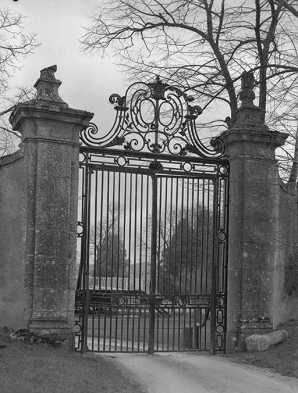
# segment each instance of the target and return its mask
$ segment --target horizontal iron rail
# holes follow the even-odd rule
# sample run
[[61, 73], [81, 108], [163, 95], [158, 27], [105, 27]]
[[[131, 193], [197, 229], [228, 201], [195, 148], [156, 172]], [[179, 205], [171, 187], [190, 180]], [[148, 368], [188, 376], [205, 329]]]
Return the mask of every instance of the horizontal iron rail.
[[229, 163], [228, 157], [226, 156], [219, 158], [204, 158], [193, 155], [194, 156], [173, 155], [162, 153], [158, 153], [160, 154], [150, 152], [126, 151], [116, 149], [104, 148], [96, 147], [96, 148], [81, 146], [79, 151], [82, 153], [91, 153], [97, 155], [101, 155], [106, 156], [104, 155], [118, 156], [140, 158], [154, 159], [158, 160], [162, 160], [170, 162], [172, 161], [191, 162], [201, 163], [218, 164], [218, 163], [227, 164]]
[[102, 171], [113, 172], [139, 174], [154, 175], [158, 177], [179, 178], [190, 178], [211, 179], [215, 180], [219, 176], [215, 173], [203, 173], [198, 171], [196, 172], [186, 174], [182, 169], [181, 171], [173, 170], [168, 169], [168, 168], [160, 170], [153, 170], [149, 168], [148, 169], [142, 168], [133, 167], [133, 168], [115, 166], [111, 165], [106, 165], [105, 163], [87, 164], [82, 163], [81, 165], [97, 171]]

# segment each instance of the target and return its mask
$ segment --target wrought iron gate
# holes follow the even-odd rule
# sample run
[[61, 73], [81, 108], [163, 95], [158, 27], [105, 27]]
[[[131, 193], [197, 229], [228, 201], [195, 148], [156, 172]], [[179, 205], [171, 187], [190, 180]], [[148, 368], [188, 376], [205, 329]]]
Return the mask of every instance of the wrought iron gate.
[[191, 99], [179, 89], [166, 85], [157, 78], [156, 83], [131, 85], [124, 98], [113, 94], [109, 100], [115, 104], [117, 115], [114, 126], [107, 136], [100, 137], [98, 128], [93, 123], [81, 134], [79, 226], [78, 232], [80, 259], [76, 297], [76, 346], [78, 350], [129, 352], [208, 350], [212, 353], [225, 349], [226, 313], [228, 185], [228, 161], [223, 156], [223, 148], [220, 139], [212, 139], [210, 149], [202, 144], [195, 129], [195, 121], [200, 112], [200, 107], [190, 105]]

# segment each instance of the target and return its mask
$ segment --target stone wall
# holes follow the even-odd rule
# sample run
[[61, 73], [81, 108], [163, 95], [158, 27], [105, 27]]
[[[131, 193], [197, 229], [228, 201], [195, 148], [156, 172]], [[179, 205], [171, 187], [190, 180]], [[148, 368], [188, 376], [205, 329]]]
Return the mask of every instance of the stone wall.
[[11, 329], [17, 329], [26, 327], [26, 322], [24, 312], [25, 307], [24, 284], [24, 271], [26, 223], [26, 208], [24, 156], [22, 149], [13, 154], [0, 159], [0, 256], [0, 319], [1, 327], [5, 326]]
[[280, 183], [279, 215], [278, 244], [280, 252], [280, 271], [279, 278], [280, 282], [278, 286], [279, 289], [276, 294], [275, 316], [277, 321], [281, 323], [294, 319], [298, 319], [298, 217], [297, 190], [295, 182], [286, 184]]

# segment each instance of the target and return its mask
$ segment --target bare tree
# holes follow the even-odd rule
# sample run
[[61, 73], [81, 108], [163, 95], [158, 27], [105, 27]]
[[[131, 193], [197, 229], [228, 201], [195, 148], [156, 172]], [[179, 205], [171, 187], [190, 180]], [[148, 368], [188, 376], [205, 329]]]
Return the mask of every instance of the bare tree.
[[293, 0], [295, 1], [278, 0], [275, 0], [275, 4], [279, 5], [279, 4], [283, 6], [289, 11], [296, 17], [298, 18], [298, 12], [297, 5], [298, 7], [297, 1]]
[[127, 275], [129, 262], [123, 238], [121, 223], [123, 213], [121, 207], [116, 204], [109, 204], [107, 215], [97, 222], [96, 226], [91, 228], [89, 237], [90, 247], [89, 254], [93, 260], [94, 268], [93, 275], [100, 278], [115, 277], [125, 278]]
[[12, 131], [8, 121], [8, 116], [18, 102], [31, 97], [31, 89], [27, 88], [17, 88], [14, 95], [8, 94], [12, 77], [16, 71], [21, 65], [20, 61], [29, 54], [32, 54], [39, 45], [36, 40], [36, 34], [24, 33], [24, 27], [23, 23], [24, 17], [7, 9], [0, 9], [0, 98], [0, 155], [8, 154], [14, 150], [16, 142], [19, 138], [18, 133]]
[[92, 18], [92, 24], [86, 28], [82, 41], [85, 52], [97, 52], [104, 54], [106, 50], [111, 50], [120, 60], [122, 66], [133, 79], [144, 80], [152, 79], [152, 74], [160, 74], [163, 79], [168, 80], [195, 92], [198, 100], [203, 109], [216, 111], [218, 105], [227, 104], [230, 109], [230, 121], [211, 124], [218, 131], [218, 124], [232, 126], [236, 121], [238, 105], [238, 94], [241, 76], [244, 71], [255, 71], [255, 85], [258, 89], [258, 104], [263, 111], [263, 119], [267, 113], [267, 124], [272, 128], [284, 131], [296, 130], [296, 120], [281, 121], [282, 114], [297, 110], [297, 100], [298, 54], [296, 44], [298, 36], [298, 26], [293, 12], [290, 8], [294, 1], [257, 0], [253, 1], [243, 0], [239, 2], [232, 0], [149, 0], [118, 0], [114, 1], [106, 0]]

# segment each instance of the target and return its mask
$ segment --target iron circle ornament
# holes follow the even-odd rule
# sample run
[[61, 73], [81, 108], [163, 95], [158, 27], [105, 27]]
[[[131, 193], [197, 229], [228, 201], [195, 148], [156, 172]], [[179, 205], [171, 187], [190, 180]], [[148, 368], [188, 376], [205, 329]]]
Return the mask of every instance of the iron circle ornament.
[[74, 332], [75, 336], [77, 336], [81, 334], [82, 328], [82, 327], [79, 321], [77, 319], [74, 323]]
[[84, 229], [83, 224], [80, 220], [78, 223], [77, 221], [77, 237], [79, 238], [83, 236]]
[[229, 170], [228, 166], [226, 165], [220, 165], [219, 167], [219, 171], [220, 175], [224, 177], [227, 176], [228, 176]]
[[122, 155], [121, 155], [117, 157], [115, 157], [115, 164], [116, 164], [121, 167], [123, 167], [127, 165], [128, 165], [129, 161], [127, 158]]
[[222, 308], [225, 306], [225, 300], [223, 296], [219, 295], [218, 295], [216, 299], [216, 303], [217, 307]]
[[220, 229], [217, 233], [217, 238], [219, 242], [220, 243], [224, 243], [226, 241], [227, 237], [227, 235], [225, 231], [223, 230], [225, 229]]
[[116, 117], [113, 125], [109, 132], [104, 135], [93, 122], [80, 132], [80, 140], [83, 146], [107, 148], [118, 146], [130, 151], [139, 151], [180, 156], [190, 155], [198, 156], [202, 158], [222, 158], [224, 153], [224, 143], [219, 137], [211, 138], [209, 142], [205, 142], [207, 135], [201, 135], [196, 126], [196, 122], [202, 111], [201, 107], [193, 103], [194, 99], [179, 87], [164, 83], [158, 75], [153, 83], [136, 82], [129, 86], [124, 96], [117, 94], [112, 94], [109, 99], [116, 112]]
[[217, 335], [222, 335], [224, 334], [224, 330], [225, 330], [223, 325], [222, 324], [218, 324], [216, 327], [216, 331]]
[[85, 163], [87, 158], [85, 153], [80, 152], [79, 155], [79, 164], [81, 164]]
[[181, 296], [177, 298], [177, 304], [181, 307], [185, 307], [187, 305], [188, 301], [187, 297], [185, 296]]
[[193, 169], [193, 164], [189, 162], [185, 162], [181, 164], [181, 168], [185, 171], [183, 172], [191, 172]]
[[122, 295], [118, 295], [120, 296], [116, 296], [114, 299], [114, 303], [118, 306], [122, 306], [127, 303], [127, 299]]

